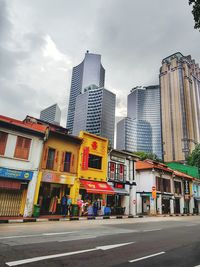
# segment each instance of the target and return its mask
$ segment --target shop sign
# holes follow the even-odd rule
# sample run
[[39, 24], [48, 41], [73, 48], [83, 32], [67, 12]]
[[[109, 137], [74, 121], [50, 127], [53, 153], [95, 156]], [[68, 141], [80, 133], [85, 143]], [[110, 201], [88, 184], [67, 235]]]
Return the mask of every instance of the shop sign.
[[125, 163], [125, 159], [114, 156], [111, 156], [111, 160], [123, 163]]
[[184, 183], [184, 192], [187, 196], [187, 193], [189, 195], [190, 194], [189, 181], [185, 180]]
[[154, 186], [152, 186], [152, 198], [155, 199], [156, 199], [157, 195], [156, 194], [156, 187]]
[[114, 186], [114, 188], [123, 189], [125, 188], [125, 185], [120, 183], [115, 183]]
[[89, 147], [84, 147], [83, 149], [82, 164], [82, 170], [88, 170], [88, 166], [89, 154]]
[[31, 179], [32, 181], [33, 173], [34, 172], [28, 171], [14, 170], [6, 168], [4, 168], [0, 167], [0, 177], [15, 179], [26, 180], [30, 181]]
[[49, 172], [45, 172], [42, 177], [42, 182], [54, 183], [63, 184], [69, 184], [73, 185], [74, 183], [75, 178], [73, 177], [68, 177], [64, 175], [57, 175], [54, 173]]

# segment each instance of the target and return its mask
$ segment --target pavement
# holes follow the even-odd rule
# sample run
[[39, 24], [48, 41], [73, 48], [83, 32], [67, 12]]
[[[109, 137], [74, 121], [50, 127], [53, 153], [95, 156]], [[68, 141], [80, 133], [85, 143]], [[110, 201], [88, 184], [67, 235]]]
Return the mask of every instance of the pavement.
[[0, 266], [64, 266], [82, 267], [97, 266], [138, 266], [168, 266], [189, 267], [200, 266], [200, 216], [174, 217], [152, 217], [105, 220], [62, 221], [40, 222], [36, 223], [20, 224], [16, 223], [0, 225]]

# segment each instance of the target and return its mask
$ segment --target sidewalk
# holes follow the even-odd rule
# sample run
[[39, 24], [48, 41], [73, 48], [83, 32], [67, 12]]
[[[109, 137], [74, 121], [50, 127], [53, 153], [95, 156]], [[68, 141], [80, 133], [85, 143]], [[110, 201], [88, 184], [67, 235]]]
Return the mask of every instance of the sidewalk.
[[85, 216], [81, 217], [75, 216], [70, 216], [64, 217], [60, 215], [48, 215], [44, 216], [39, 216], [38, 218], [30, 217], [0, 217], [0, 224], [5, 223], [18, 223], [37, 222], [58, 221], [63, 221], [82, 220], [93, 220], [114, 219], [118, 219], [137, 218], [142, 218], [145, 216], [141, 215], [134, 216], [130, 215], [123, 215], [105, 216], [96, 216], [98, 217], [90, 216]]

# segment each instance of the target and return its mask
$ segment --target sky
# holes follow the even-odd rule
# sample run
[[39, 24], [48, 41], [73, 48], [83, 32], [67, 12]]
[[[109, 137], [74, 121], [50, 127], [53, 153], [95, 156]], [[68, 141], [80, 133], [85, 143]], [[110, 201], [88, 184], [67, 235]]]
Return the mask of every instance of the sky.
[[102, 63], [106, 71], [105, 82], [105, 87], [116, 94], [117, 99], [116, 116], [126, 116], [127, 95], [134, 86], [147, 86], [159, 83], [159, 70], [162, 59], [178, 51], [185, 55], [190, 55], [200, 64], [200, 32], [194, 29], [194, 23], [191, 8], [188, 4], [188, 0], [145, 0], [141, 1], [135, 0], [25, 0], [0, 0], [0, 114], [19, 119], [24, 119], [27, 114], [38, 118], [41, 110], [55, 103], [60, 106], [62, 113], [62, 120], [61, 125], [65, 127], [70, 88], [72, 68], [77, 65], [83, 60], [86, 50], [102, 55]]

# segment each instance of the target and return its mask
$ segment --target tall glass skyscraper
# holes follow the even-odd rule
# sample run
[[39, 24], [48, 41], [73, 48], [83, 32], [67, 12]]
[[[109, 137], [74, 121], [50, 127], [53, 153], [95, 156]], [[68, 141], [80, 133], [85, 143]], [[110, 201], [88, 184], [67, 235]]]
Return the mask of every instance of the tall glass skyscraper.
[[60, 125], [61, 115], [61, 111], [58, 105], [59, 104], [55, 104], [53, 105], [48, 107], [40, 112], [40, 119], [47, 122], [55, 124]]
[[67, 127], [71, 133], [72, 131], [73, 133], [74, 118], [76, 101], [77, 96], [81, 94], [86, 87], [92, 84], [96, 85], [98, 87], [104, 87], [105, 74], [105, 70], [102, 65], [101, 62], [101, 55], [89, 53], [87, 50], [84, 60], [78, 65], [73, 68], [70, 93], [68, 110], [67, 121]]
[[84, 89], [84, 93], [78, 96], [76, 101], [74, 121], [73, 134], [78, 135], [81, 129], [82, 130], [89, 132], [96, 135], [108, 138], [110, 140], [110, 144], [113, 148], [114, 142], [115, 115], [116, 95], [104, 88], [99, 88], [94, 85], [92, 85]]
[[[124, 125], [119, 123], [117, 130], [117, 148], [123, 149], [120, 144], [121, 134], [124, 134], [125, 141], [125, 145], [124, 149], [130, 151], [142, 151], [151, 153], [155, 153], [158, 157], [162, 159], [162, 146], [161, 123], [161, 118], [160, 95], [160, 89], [158, 85], [154, 85], [156, 86], [138, 87], [133, 88], [128, 96], [127, 117], [124, 122]], [[124, 126], [127, 129], [123, 129]]]

